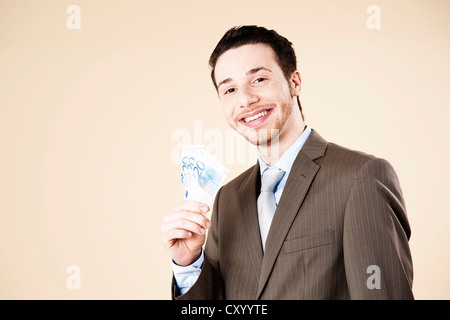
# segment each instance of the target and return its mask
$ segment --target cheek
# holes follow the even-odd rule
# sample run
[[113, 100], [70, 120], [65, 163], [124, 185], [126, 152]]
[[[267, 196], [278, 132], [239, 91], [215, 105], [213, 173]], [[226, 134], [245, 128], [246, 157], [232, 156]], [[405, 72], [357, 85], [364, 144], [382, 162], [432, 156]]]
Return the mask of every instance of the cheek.
[[227, 118], [232, 118], [235, 113], [239, 108], [236, 107], [236, 102], [234, 98], [235, 97], [228, 97], [220, 100], [221, 104], [224, 114]]
[[229, 122], [233, 119], [233, 108], [229, 105], [225, 103], [222, 103], [222, 105], [223, 113], [228, 123]]

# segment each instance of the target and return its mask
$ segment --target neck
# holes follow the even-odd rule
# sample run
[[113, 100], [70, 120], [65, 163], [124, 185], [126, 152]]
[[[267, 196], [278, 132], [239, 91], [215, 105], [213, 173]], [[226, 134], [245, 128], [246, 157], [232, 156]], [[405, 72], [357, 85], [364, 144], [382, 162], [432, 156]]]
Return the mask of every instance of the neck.
[[282, 156], [297, 139], [298, 139], [305, 129], [305, 125], [302, 120], [302, 125], [295, 128], [289, 132], [280, 132], [280, 135], [278, 136], [270, 142], [264, 145], [258, 145], [258, 151], [262, 160], [269, 166], [275, 165]]

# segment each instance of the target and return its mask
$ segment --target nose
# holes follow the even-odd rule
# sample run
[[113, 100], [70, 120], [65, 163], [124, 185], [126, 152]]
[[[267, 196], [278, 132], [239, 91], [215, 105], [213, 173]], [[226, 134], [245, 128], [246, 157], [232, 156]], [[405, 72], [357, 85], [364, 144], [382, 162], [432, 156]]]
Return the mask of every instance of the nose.
[[246, 108], [254, 104], [259, 102], [259, 97], [255, 91], [251, 89], [253, 88], [243, 87], [245, 88], [240, 88], [242, 89], [238, 91], [239, 97], [239, 102], [240, 108]]

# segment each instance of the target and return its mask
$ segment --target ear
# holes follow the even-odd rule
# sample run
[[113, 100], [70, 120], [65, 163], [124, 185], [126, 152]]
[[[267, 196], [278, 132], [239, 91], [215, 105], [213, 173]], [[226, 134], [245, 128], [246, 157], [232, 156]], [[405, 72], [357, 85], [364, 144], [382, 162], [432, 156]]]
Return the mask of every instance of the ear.
[[300, 73], [297, 69], [296, 71], [292, 72], [289, 84], [290, 84], [291, 93], [293, 97], [295, 96], [299, 96], [301, 89], [301, 78]]

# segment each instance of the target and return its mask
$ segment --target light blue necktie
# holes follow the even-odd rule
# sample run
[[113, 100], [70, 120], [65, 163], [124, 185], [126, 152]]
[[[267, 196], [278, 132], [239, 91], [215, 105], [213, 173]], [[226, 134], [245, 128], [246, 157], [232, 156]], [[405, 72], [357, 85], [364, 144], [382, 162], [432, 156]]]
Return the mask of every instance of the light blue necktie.
[[280, 181], [286, 172], [276, 167], [268, 167], [263, 173], [261, 184], [261, 191], [257, 201], [258, 215], [259, 224], [262, 244], [263, 251], [265, 251], [265, 243], [275, 211], [277, 206], [274, 193], [277, 186]]

